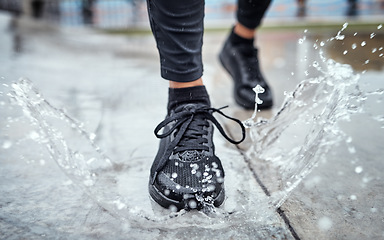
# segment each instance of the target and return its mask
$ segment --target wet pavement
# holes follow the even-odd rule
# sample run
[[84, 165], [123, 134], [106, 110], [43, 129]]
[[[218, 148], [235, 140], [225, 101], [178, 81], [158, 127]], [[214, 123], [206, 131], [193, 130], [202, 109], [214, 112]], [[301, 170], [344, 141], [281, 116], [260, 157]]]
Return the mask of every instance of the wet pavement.
[[[343, 33], [344, 39], [329, 41], [341, 28], [337, 29], [261, 30], [257, 40], [264, 72], [274, 92], [275, 106], [272, 110], [259, 112], [257, 116], [270, 119], [268, 123], [256, 128], [251, 128], [246, 142], [239, 146], [231, 146], [216, 133], [215, 140], [217, 155], [222, 159], [226, 172], [227, 200], [217, 213], [210, 215], [193, 212], [169, 213], [152, 204], [147, 193], [147, 180], [153, 157], [156, 153], [158, 141], [153, 134], [153, 129], [164, 117], [167, 98], [167, 82], [159, 79], [158, 56], [152, 35], [111, 35], [85, 28], [60, 28], [44, 23], [37, 23], [23, 20], [12, 22], [10, 15], [0, 14], [0, 80], [2, 84], [0, 91], [0, 239], [95, 239], [213, 239], [371, 239], [383, 239], [384, 203], [382, 176], [384, 168], [382, 143], [384, 136], [382, 101], [384, 85], [383, 29], [374, 24], [363, 30], [349, 26]], [[215, 107], [229, 105], [225, 112], [242, 120], [249, 118], [253, 112], [241, 110], [232, 99], [231, 81], [217, 61], [217, 54], [227, 32], [206, 32], [204, 42], [205, 81]], [[318, 55], [320, 48], [326, 57], [353, 66], [353, 75], [339, 65], [323, 63]], [[293, 148], [304, 145], [306, 158], [295, 158]], [[352, 80], [347, 91], [343, 92], [343, 83], [360, 75], [357, 86]], [[237, 132], [233, 126], [226, 124], [226, 129], [236, 136]], [[271, 141], [265, 133], [276, 134], [277, 141]], [[22, 81], [12, 86], [21, 77], [27, 77], [30, 81]], [[316, 70], [315, 61], [320, 63], [323, 72]], [[106, 154], [113, 164], [102, 162]], [[342, 79], [332, 86], [329, 79]], [[300, 82], [309, 79], [302, 87], [296, 87]], [[332, 96], [340, 97], [333, 106]], [[293, 90], [298, 97], [290, 97]], [[329, 92], [334, 94], [326, 101]], [[320, 111], [317, 105], [325, 105]], [[338, 66], [332, 73], [332, 66]]]

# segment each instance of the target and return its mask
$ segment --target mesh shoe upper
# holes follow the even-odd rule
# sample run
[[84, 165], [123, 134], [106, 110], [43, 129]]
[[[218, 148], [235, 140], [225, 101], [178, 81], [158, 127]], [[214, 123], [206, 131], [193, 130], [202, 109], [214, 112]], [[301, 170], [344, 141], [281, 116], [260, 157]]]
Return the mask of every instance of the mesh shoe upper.
[[[156, 127], [155, 133], [161, 140], [159, 150], [151, 169], [151, 183], [162, 194], [168, 198], [175, 201], [183, 201], [183, 199], [194, 197], [197, 193], [213, 199], [222, 191], [223, 185], [224, 171], [220, 159], [215, 156], [214, 151], [214, 145], [212, 141], [213, 129], [214, 124], [227, 140], [233, 143], [238, 143], [243, 140], [245, 131], [240, 121], [229, 117], [225, 115], [218, 109], [210, 108], [202, 104], [186, 104], [173, 109], [167, 118]], [[223, 128], [212, 115], [214, 111], [239, 123], [243, 132], [243, 139], [236, 141], [228, 137]], [[161, 134], [158, 133], [163, 130]]]

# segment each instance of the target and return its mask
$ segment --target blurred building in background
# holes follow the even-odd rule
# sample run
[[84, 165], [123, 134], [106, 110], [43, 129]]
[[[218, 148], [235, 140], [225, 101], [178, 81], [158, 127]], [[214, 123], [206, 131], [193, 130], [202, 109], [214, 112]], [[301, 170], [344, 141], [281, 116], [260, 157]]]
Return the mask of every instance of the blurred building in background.
[[[22, 14], [31, 17], [55, 22], [62, 25], [75, 26], [90, 25], [101, 28], [125, 29], [127, 28], [148, 26], [146, 0], [0, 0], [0, 10], [4, 10], [17, 14]], [[266, 19], [278, 20], [280, 19], [297, 21], [297, 17], [308, 17], [326, 20], [330, 18], [361, 17], [367, 18], [384, 16], [384, 0], [274, 0], [268, 12]], [[206, 26], [218, 27], [233, 23], [237, 0], [206, 0]]]

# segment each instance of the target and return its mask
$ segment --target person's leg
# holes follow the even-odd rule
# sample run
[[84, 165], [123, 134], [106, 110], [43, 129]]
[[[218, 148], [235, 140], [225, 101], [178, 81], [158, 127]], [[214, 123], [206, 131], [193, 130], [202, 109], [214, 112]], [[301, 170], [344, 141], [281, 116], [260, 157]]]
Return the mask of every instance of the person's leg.
[[164, 79], [177, 82], [190, 82], [198, 79], [202, 77], [203, 70], [201, 50], [202, 46], [204, 26], [203, 24], [204, 12], [204, 0], [147, 0], [148, 11], [150, 20], [151, 28], [156, 40], [157, 46], [159, 51], [161, 67], [161, 75]]
[[238, 0], [238, 7], [237, 12], [236, 14], [238, 23], [239, 23], [243, 26], [249, 29], [255, 29], [260, 25], [265, 14], [271, 2], [271, 0]]
[[209, 97], [202, 80], [203, 67], [201, 53], [202, 46], [204, 9], [204, 0], [147, 0], [149, 16], [152, 30], [156, 41], [161, 63], [161, 75], [164, 79], [169, 80], [169, 87], [168, 113], [166, 119], [157, 126], [155, 130], [156, 137], [161, 138], [159, 149], [151, 168], [149, 186], [149, 192], [152, 198], [163, 207], [179, 210], [183, 208], [189, 209], [200, 208], [206, 203], [218, 206], [224, 201], [224, 192], [223, 183], [224, 171], [220, 161], [215, 155], [212, 139], [213, 125], [217, 126], [220, 132], [232, 143], [238, 143], [244, 139], [245, 130], [240, 121], [233, 119], [239, 123], [243, 132], [243, 139], [239, 141], [234, 141], [227, 136], [220, 125], [212, 115], [214, 112], [221, 113], [220, 110], [211, 108]]
[[235, 83], [234, 90], [234, 96], [237, 103], [247, 109], [253, 109], [255, 105], [255, 94], [252, 89], [258, 84], [262, 86], [265, 90], [265, 92], [259, 95], [263, 103], [257, 106], [260, 108], [269, 108], [273, 105], [272, 93], [261, 72], [258, 59], [258, 50], [254, 46], [254, 41], [257, 27], [260, 25], [266, 11], [270, 4], [271, 0], [238, 0], [237, 21], [220, 54], [220, 60], [224, 67], [232, 77]]

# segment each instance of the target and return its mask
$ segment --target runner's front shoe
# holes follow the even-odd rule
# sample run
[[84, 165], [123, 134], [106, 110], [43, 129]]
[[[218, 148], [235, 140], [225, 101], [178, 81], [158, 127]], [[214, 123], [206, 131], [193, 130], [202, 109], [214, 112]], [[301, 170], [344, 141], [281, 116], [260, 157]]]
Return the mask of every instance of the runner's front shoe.
[[[223, 203], [225, 197], [224, 188], [224, 171], [220, 159], [214, 154], [214, 145], [212, 139], [214, 124], [225, 138], [232, 143], [237, 144], [244, 140], [245, 136], [245, 129], [239, 120], [227, 116], [218, 109], [211, 108], [205, 104], [197, 103], [190, 104], [182, 104], [170, 110], [165, 120], [158, 125], [155, 130], [155, 135], [161, 139], [159, 149], [151, 168], [149, 186], [149, 191], [151, 198], [164, 208], [169, 208], [173, 210], [189, 209], [200, 209], [206, 204], [213, 205], [217, 207]], [[241, 127], [243, 135], [241, 141], [236, 141], [228, 137], [223, 128], [214, 117], [212, 113], [218, 113], [238, 123]]]
[[235, 100], [238, 104], [246, 109], [254, 109], [255, 105], [255, 93], [253, 89], [256, 85], [260, 85], [265, 89], [264, 93], [259, 94], [259, 98], [264, 102], [258, 105], [258, 109], [264, 109], [272, 107], [273, 103], [272, 93], [261, 72], [258, 57], [258, 50], [253, 45], [247, 44], [234, 44], [231, 42], [231, 38], [228, 38], [222, 50], [219, 55], [219, 58], [223, 66], [231, 76], [234, 82], [234, 96]]

